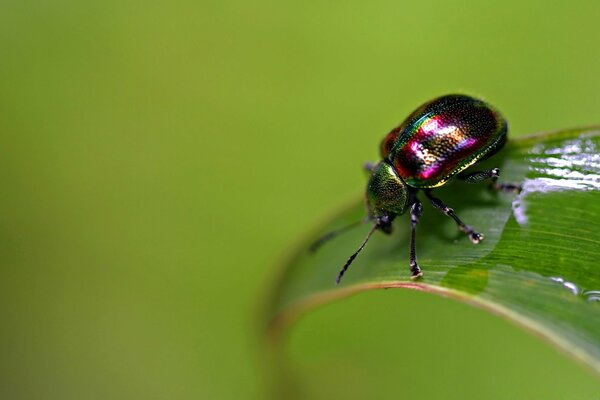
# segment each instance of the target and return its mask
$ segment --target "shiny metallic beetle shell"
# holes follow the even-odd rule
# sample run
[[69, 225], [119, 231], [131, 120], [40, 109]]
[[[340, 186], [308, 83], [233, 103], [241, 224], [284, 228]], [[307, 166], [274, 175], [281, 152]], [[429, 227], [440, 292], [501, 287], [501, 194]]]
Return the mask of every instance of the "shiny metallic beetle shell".
[[381, 154], [393, 167], [396, 172], [407, 185], [416, 188], [431, 188], [443, 185], [449, 179], [477, 162], [494, 154], [505, 144], [507, 137], [507, 122], [497, 111], [485, 102], [466, 95], [447, 95], [433, 100], [416, 109], [401, 125], [391, 131], [381, 143]]

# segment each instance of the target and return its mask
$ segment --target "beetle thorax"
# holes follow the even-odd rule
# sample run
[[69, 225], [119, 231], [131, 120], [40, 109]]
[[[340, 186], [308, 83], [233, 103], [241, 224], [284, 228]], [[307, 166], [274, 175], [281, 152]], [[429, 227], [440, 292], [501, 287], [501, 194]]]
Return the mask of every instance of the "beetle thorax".
[[386, 216], [390, 216], [402, 214], [405, 212], [408, 202], [408, 188], [404, 181], [400, 178], [391, 165], [386, 160], [382, 160], [375, 168], [369, 180], [366, 193], [366, 199], [368, 211], [371, 218], [376, 219]]

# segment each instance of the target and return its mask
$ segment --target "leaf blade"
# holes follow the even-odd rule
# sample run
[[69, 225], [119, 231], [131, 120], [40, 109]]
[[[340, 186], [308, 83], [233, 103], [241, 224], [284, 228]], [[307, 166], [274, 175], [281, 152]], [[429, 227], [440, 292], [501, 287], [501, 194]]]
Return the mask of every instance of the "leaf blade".
[[[592, 127], [526, 137], [510, 142], [500, 155], [489, 160], [481, 167], [501, 167], [503, 181], [523, 181], [524, 190], [517, 196], [494, 194], [474, 185], [449, 185], [436, 192], [465, 221], [487, 236], [480, 245], [473, 246], [464, 235], [458, 234], [453, 221], [427, 207], [418, 229], [417, 255], [426, 277], [419, 281], [411, 281], [408, 266], [408, 219], [399, 217], [395, 222], [396, 232], [390, 237], [375, 234], [369, 246], [357, 259], [338, 288], [334, 282], [337, 271], [360, 242], [368, 227], [363, 227], [329, 243], [317, 254], [310, 256], [303, 245], [287, 264], [270, 303], [268, 333], [275, 337], [301, 313], [319, 304], [362, 291], [380, 288], [408, 288], [427, 291], [455, 298], [502, 315], [548, 340], [600, 373], [600, 297], [600, 268], [595, 265], [600, 242], [600, 128]], [[364, 217], [363, 206], [357, 204], [335, 217], [321, 230], [320, 234]]]

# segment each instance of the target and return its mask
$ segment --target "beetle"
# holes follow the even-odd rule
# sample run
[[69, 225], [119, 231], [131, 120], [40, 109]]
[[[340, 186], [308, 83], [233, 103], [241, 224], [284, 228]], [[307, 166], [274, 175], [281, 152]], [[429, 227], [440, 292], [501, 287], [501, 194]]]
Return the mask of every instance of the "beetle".
[[492, 189], [516, 192], [520, 191], [520, 185], [498, 182], [499, 168], [468, 172], [469, 168], [497, 153], [507, 142], [507, 122], [497, 110], [482, 100], [462, 94], [450, 94], [429, 101], [417, 108], [402, 123], [387, 134], [380, 145], [381, 160], [375, 164], [368, 163], [364, 166], [370, 174], [365, 195], [367, 214], [366, 219], [325, 235], [312, 244], [311, 250], [315, 250], [325, 242], [361, 222], [372, 222], [373, 226], [358, 250], [349, 257], [336, 278], [338, 285], [351, 264], [366, 245], [374, 231], [378, 230], [389, 235], [392, 231], [392, 223], [397, 216], [409, 212], [411, 228], [409, 265], [412, 279], [421, 278], [423, 274], [416, 257], [416, 229], [423, 210], [422, 204], [417, 195], [421, 190], [433, 206], [454, 220], [460, 230], [466, 234], [473, 244], [478, 244], [485, 236], [463, 222], [450, 207], [432, 194], [432, 190], [444, 185], [454, 178], [458, 178], [468, 183], [478, 183], [489, 180]]

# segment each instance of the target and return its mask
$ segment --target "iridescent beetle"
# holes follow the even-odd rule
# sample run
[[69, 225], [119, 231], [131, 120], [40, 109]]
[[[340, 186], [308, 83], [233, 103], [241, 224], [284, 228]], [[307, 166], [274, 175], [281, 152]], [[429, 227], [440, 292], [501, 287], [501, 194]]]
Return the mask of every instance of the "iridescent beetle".
[[[466, 169], [493, 155], [503, 147], [507, 139], [507, 122], [498, 111], [483, 101], [469, 96], [453, 94], [437, 98], [424, 104], [409, 115], [402, 124], [387, 134], [380, 146], [382, 160], [375, 165], [369, 164], [365, 166], [371, 174], [366, 191], [366, 201], [368, 216], [365, 221], [373, 222], [373, 226], [362, 244], [343, 266], [336, 279], [338, 284], [349, 266], [366, 245], [374, 231], [378, 229], [387, 234], [392, 232], [392, 220], [410, 210], [411, 231], [409, 264], [412, 278], [416, 279], [423, 275], [416, 258], [416, 228], [422, 212], [422, 205], [416, 196], [421, 189], [433, 206], [455, 221], [459, 229], [465, 233], [475, 245], [484, 239], [483, 235], [461, 221], [452, 209], [430, 193], [432, 189], [443, 185], [455, 176], [469, 183], [478, 183], [490, 178], [492, 189], [519, 192], [520, 185], [498, 183], [499, 168], [466, 173]], [[310, 247], [313, 251], [326, 241], [360, 222], [351, 225], [324, 235]]]

